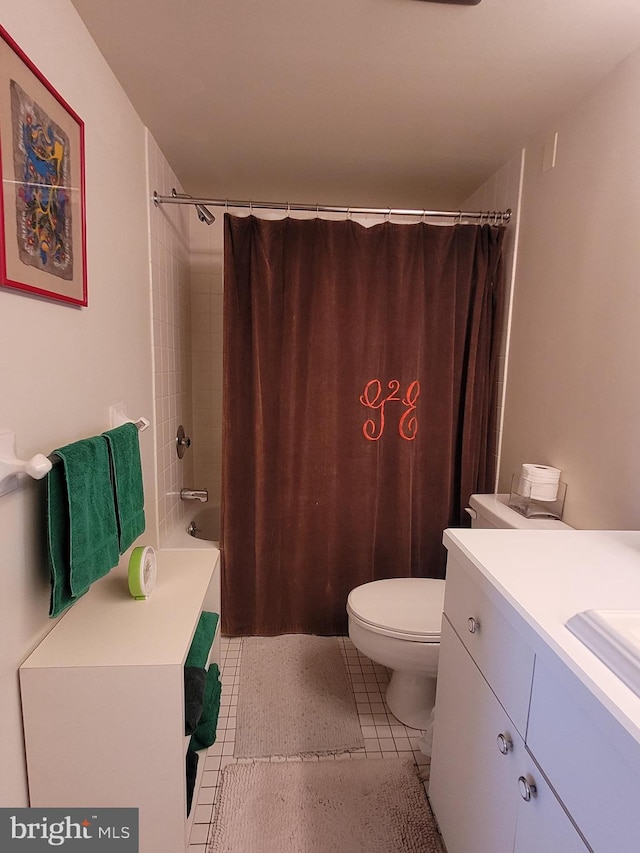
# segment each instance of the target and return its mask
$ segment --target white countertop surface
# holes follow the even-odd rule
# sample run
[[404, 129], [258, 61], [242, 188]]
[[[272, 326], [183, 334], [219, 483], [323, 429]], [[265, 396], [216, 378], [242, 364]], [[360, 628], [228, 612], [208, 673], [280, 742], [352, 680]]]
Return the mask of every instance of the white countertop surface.
[[[537, 638], [557, 655], [633, 737], [640, 744], [640, 698], [612, 672], [576, 637], [565, 626], [566, 621], [577, 612], [589, 609], [640, 610], [640, 531], [627, 531], [448, 529], [444, 534], [444, 543], [451, 554], [459, 553], [468, 558], [487, 582], [499, 592], [530, 627]], [[544, 646], [540, 645], [534, 651], [540, 652]]]

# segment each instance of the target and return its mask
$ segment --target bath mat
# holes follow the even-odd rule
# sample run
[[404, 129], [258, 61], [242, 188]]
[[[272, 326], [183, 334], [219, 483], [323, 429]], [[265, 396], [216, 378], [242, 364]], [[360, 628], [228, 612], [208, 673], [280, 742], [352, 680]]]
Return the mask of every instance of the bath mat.
[[243, 640], [234, 755], [238, 757], [257, 757], [317, 753], [335, 753], [364, 747], [354, 696], [336, 638], [293, 634], [275, 637], [250, 637]]
[[223, 771], [218, 803], [206, 853], [364, 853], [443, 853], [440, 838], [423, 788], [411, 763], [401, 759], [381, 759], [269, 762], [229, 765]]

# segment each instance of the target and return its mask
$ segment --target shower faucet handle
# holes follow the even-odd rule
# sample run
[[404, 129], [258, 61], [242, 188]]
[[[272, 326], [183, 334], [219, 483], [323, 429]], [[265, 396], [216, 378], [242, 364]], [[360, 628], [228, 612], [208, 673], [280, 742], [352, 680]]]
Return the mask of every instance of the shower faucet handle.
[[191, 445], [191, 439], [185, 435], [184, 427], [181, 424], [178, 428], [176, 438], [176, 451], [179, 459], [182, 459], [186, 451]]

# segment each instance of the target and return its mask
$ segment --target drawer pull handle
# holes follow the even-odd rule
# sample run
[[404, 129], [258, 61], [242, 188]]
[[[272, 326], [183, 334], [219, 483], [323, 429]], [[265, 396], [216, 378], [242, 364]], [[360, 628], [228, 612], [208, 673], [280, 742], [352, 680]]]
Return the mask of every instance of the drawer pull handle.
[[473, 617], [469, 617], [467, 622], [468, 628], [469, 633], [474, 634], [479, 631], [480, 627], [480, 622]]
[[536, 786], [533, 782], [529, 782], [523, 775], [518, 778], [518, 783], [520, 794], [523, 800], [530, 801], [532, 797], [535, 797], [537, 790]]
[[513, 742], [510, 736], [504, 733], [500, 733], [497, 737], [497, 741], [499, 750], [501, 754], [506, 755], [513, 749]]

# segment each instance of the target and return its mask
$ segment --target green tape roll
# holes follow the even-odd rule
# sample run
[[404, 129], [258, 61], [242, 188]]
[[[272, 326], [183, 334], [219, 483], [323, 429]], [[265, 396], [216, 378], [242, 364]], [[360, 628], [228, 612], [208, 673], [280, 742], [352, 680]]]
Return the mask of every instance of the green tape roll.
[[137, 600], [146, 600], [153, 590], [156, 582], [157, 572], [156, 559], [154, 549], [150, 546], [140, 546], [133, 549], [129, 562], [128, 573], [128, 584], [131, 595]]

